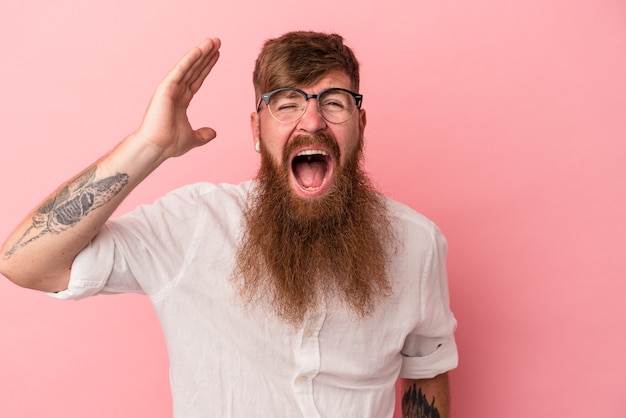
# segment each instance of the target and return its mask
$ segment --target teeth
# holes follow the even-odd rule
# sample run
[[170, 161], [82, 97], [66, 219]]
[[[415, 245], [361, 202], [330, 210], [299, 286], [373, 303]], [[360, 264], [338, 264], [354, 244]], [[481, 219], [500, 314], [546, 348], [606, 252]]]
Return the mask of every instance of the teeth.
[[327, 154], [325, 151], [321, 150], [304, 150], [306, 151], [302, 151], [296, 155], [299, 156], [305, 156], [318, 155], [322, 155], [326, 156]]

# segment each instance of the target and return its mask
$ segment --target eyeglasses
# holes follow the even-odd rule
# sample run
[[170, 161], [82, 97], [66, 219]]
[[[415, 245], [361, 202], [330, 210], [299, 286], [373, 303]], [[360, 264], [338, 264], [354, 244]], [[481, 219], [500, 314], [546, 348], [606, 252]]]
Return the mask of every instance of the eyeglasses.
[[261, 102], [265, 102], [272, 117], [277, 121], [283, 123], [292, 123], [297, 121], [305, 114], [308, 104], [309, 99], [317, 99], [317, 104], [318, 110], [323, 118], [328, 122], [337, 124], [345, 122], [349, 120], [355, 112], [357, 108], [361, 108], [363, 96], [348, 90], [340, 88], [332, 88], [326, 89], [317, 94], [309, 94], [299, 89], [293, 88], [280, 88], [267, 93], [262, 94], [257, 107], [257, 112], [260, 110]]

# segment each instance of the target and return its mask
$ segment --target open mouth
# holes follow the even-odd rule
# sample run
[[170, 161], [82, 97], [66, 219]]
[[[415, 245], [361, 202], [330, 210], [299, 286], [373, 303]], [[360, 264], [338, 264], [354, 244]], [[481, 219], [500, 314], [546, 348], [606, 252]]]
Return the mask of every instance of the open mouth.
[[332, 160], [326, 151], [317, 149], [303, 150], [297, 153], [292, 160], [291, 165], [292, 174], [301, 191], [308, 195], [313, 195], [322, 193], [328, 185], [328, 180], [332, 172]]

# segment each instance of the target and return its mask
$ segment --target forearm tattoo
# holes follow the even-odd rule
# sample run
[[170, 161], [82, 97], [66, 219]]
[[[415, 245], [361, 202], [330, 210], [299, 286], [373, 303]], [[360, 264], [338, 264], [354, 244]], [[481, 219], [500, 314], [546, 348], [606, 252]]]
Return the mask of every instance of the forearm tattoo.
[[69, 183], [58, 193], [45, 202], [35, 213], [32, 218], [32, 224], [9, 250], [4, 254], [4, 258], [8, 258], [20, 248], [48, 233], [57, 234], [74, 226], [89, 213], [113, 199], [123, 188], [128, 182], [128, 175], [124, 173], [119, 173], [103, 179], [95, 180], [96, 166], [90, 169]]
[[404, 393], [402, 399], [402, 418], [440, 418], [440, 414], [435, 404], [435, 397], [432, 398], [432, 402], [429, 403], [426, 396], [422, 393], [421, 388], [416, 390], [416, 385], [412, 384]]

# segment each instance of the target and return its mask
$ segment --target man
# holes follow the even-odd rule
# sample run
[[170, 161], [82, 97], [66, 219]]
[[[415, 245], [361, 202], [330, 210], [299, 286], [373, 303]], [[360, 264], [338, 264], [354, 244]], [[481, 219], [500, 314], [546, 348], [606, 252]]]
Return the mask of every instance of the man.
[[167, 339], [175, 417], [298, 417], [392, 417], [394, 409], [396, 379], [401, 378], [403, 416], [448, 417], [449, 403], [447, 371], [457, 366], [457, 353], [453, 335], [456, 322], [449, 308], [445, 263], [446, 241], [434, 224], [412, 210], [377, 193], [362, 170], [361, 161], [366, 114], [360, 103], [358, 62], [340, 36], [309, 32], [293, 32], [267, 42], [256, 62], [253, 78], [258, 107], [250, 116], [255, 149], [261, 153], [261, 166], [256, 180], [236, 185], [203, 183], [187, 186], [117, 219], [108, 219], [126, 195], [166, 159], [181, 155], [216, 138], [213, 128], [191, 129], [185, 109], [219, 58], [220, 39], [208, 39], [185, 55], [158, 86], [140, 128], [94, 164], [58, 189], [14, 231], [2, 247], [0, 272], [19, 285], [52, 293], [57, 298], [76, 299], [100, 293], [143, 292], [151, 298]]

